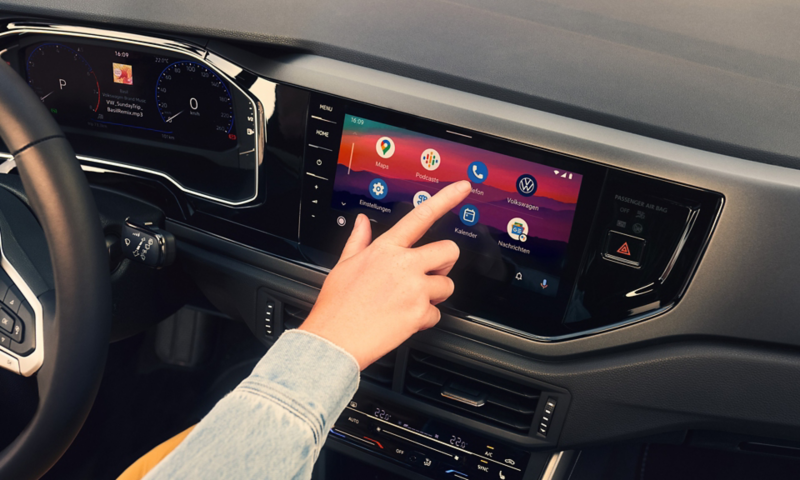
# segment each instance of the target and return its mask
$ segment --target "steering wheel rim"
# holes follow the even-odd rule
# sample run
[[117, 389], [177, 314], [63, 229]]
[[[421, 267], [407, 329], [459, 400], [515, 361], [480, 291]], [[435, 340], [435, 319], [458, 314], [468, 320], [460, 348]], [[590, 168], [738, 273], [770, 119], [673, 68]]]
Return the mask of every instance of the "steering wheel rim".
[[39, 393], [39, 404], [33, 417], [19, 436], [0, 453], [0, 478], [38, 478], [45, 474], [65, 452], [85, 422], [97, 393], [104, 368], [110, 333], [111, 289], [104, 239], [98, 213], [88, 183], [71, 147], [51, 115], [23, 79], [4, 62], [0, 62], [0, 137], [13, 155], [29, 203], [43, 230], [49, 252], [52, 274], [41, 275], [48, 288], [38, 296], [43, 312], [43, 341], [35, 347], [43, 353], [42, 363], [36, 375]]

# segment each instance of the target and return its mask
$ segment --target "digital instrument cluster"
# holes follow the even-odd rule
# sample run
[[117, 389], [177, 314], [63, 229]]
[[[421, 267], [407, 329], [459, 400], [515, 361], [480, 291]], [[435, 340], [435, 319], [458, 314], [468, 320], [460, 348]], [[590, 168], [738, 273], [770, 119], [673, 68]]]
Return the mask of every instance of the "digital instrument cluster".
[[88, 128], [99, 131], [112, 131], [155, 140], [220, 151], [237, 147], [237, 135], [233, 129], [235, 120], [234, 102], [228, 85], [212, 70], [199, 62], [165, 54], [152, 54], [121, 46], [107, 47], [58, 42], [33, 44], [24, 50], [27, 81], [61, 125]]
[[16, 55], [5, 55], [15, 62], [18, 70], [64, 130], [77, 152], [94, 160], [117, 165], [137, 167], [167, 178], [188, 193], [226, 204], [241, 204], [256, 199], [258, 192], [257, 168], [260, 148], [257, 104], [236, 81], [220, 72], [191, 50], [133, 42], [113, 42], [75, 36], [36, 35], [23, 38], [15, 48]]

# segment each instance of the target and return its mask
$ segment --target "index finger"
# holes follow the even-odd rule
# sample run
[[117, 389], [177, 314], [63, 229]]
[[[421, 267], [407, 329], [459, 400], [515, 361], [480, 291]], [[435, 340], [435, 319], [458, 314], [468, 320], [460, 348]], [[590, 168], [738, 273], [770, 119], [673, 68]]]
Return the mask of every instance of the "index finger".
[[465, 180], [449, 185], [403, 217], [399, 222], [382, 236], [384, 242], [389, 242], [402, 247], [410, 247], [418, 241], [438, 219], [465, 199], [471, 190], [471, 184]]

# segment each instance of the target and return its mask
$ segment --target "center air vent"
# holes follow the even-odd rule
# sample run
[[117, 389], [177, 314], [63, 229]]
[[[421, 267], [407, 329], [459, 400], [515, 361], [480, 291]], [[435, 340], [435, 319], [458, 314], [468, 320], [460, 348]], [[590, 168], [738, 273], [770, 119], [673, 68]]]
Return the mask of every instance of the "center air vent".
[[395, 362], [396, 364], [397, 350], [391, 352], [369, 366], [360, 373], [363, 380], [367, 380], [373, 383], [381, 385], [391, 389], [394, 372]]
[[534, 415], [541, 392], [536, 388], [500, 377], [492, 374], [418, 351], [412, 350], [409, 355], [408, 366], [405, 381], [405, 389], [407, 394], [452, 411], [517, 433], [528, 434], [533, 422]]

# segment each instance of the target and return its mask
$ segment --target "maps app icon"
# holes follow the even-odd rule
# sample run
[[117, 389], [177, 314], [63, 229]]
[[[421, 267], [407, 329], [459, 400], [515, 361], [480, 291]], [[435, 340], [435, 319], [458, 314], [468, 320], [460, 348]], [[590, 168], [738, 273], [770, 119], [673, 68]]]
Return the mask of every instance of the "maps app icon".
[[388, 137], [382, 137], [377, 140], [376, 146], [376, 151], [378, 155], [382, 158], [387, 159], [393, 156], [395, 152], [395, 145], [392, 139]]

